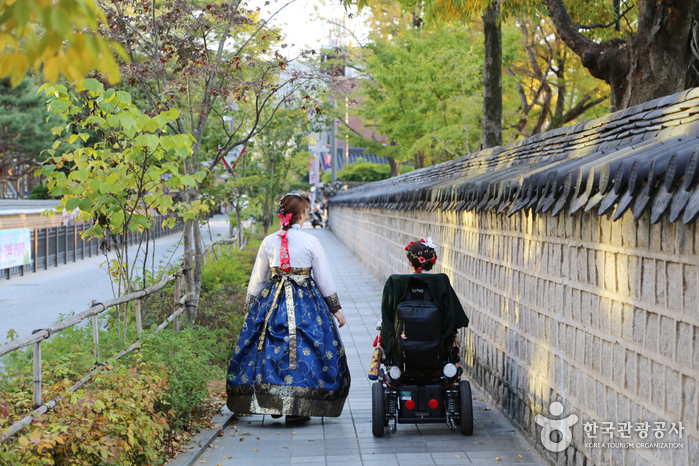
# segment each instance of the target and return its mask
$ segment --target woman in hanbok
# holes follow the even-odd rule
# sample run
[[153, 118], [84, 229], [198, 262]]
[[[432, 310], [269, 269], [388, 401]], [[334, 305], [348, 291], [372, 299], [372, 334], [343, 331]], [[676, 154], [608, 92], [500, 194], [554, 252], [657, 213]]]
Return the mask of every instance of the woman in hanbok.
[[342, 328], [345, 322], [325, 253], [317, 238], [300, 230], [308, 211], [308, 204], [300, 195], [288, 194], [280, 201], [278, 208], [281, 230], [266, 237], [260, 246], [249, 284], [246, 305], [247, 314], [230, 363], [227, 380], [227, 406], [231, 411], [241, 414], [269, 414], [276, 418], [286, 415], [286, 422], [307, 420], [310, 416], [325, 417], [340, 417], [350, 386], [350, 376], [345, 352], [334, 317]]
[[[447, 275], [443, 273], [430, 273], [437, 260], [436, 247], [432, 242], [432, 238], [410, 242], [405, 248], [412, 274], [396, 274], [389, 276], [384, 287], [382, 301], [382, 316], [380, 336], [375, 345], [380, 344], [390, 352], [396, 337], [395, 332], [395, 318], [398, 306], [408, 293], [409, 286], [424, 294], [424, 289], [428, 288], [433, 302], [441, 310], [441, 340], [455, 339], [457, 329], [468, 326], [469, 321]], [[375, 363], [371, 368], [379, 369]]]

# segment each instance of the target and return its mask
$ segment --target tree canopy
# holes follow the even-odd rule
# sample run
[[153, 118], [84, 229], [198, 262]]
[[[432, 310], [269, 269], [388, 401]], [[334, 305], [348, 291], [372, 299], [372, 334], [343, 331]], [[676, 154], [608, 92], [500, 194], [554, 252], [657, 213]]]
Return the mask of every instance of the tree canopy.
[[[413, 160], [417, 168], [471, 153], [479, 148], [482, 138], [483, 69], [484, 65], [483, 26], [476, 18], [467, 23], [432, 20], [415, 25], [414, 12], [387, 8], [372, 2], [367, 23], [373, 25], [369, 40], [357, 55], [365, 79], [358, 85], [354, 95], [357, 102], [355, 112], [389, 140], [386, 146], [349, 133], [356, 144], [398, 161]], [[538, 17], [531, 19], [520, 17], [502, 20], [502, 45], [503, 66], [506, 72], [503, 81], [503, 132], [505, 142], [601, 115], [608, 110], [602, 104], [608, 97], [605, 84], [590, 76], [581, 65], [579, 58], [567, 49], [550, 20]]]
[[80, 81], [94, 69], [104, 74], [111, 83], [119, 82], [120, 75], [115, 53], [123, 54], [123, 49], [118, 45], [102, 37], [98, 30], [100, 25], [106, 22], [103, 12], [94, 0], [75, 0], [55, 2], [44, 0], [0, 0], [0, 79], [9, 76], [13, 87], [20, 84], [28, 70], [41, 71], [46, 81], [55, 82], [62, 73], [69, 81]]
[[30, 172], [44, 157], [41, 152], [52, 145], [55, 137], [51, 131], [52, 124], [46, 121], [48, 115], [44, 97], [37, 93], [38, 88], [34, 86], [30, 79], [25, 79], [17, 86], [13, 88], [9, 79], [2, 79], [0, 83], [0, 181], [15, 179]]

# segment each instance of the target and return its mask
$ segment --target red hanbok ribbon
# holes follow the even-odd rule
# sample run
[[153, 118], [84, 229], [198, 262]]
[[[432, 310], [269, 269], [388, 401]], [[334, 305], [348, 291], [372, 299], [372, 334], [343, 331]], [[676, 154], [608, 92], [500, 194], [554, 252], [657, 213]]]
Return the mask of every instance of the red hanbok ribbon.
[[[283, 230], [277, 235], [281, 237], [280, 261], [281, 263], [280, 267], [283, 272], [288, 273], [291, 269], [288, 249], [287, 230]], [[291, 213], [285, 215], [281, 213], [276, 214], [280, 219], [280, 227], [288, 226], [292, 217]]]
[[280, 268], [284, 273], [288, 273], [291, 269], [290, 265], [290, 261], [288, 247], [287, 231], [283, 230], [277, 234], [281, 237], [280, 261], [281, 263]]

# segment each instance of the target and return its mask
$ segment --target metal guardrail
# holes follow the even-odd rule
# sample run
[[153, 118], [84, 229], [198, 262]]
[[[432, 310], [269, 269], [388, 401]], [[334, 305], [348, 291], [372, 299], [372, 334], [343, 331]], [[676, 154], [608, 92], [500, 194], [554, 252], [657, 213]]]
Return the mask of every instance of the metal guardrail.
[[[4, 442], [20, 431], [25, 426], [55, 406], [67, 394], [73, 393], [90, 380], [111, 361], [115, 361], [139, 347], [144, 341], [162, 330], [174, 321], [176, 332], [179, 328], [178, 318], [185, 310], [185, 301], [183, 267], [180, 267], [176, 272], [164, 278], [153, 286], [101, 303], [94, 301], [92, 307], [74, 316], [45, 328], [35, 330], [31, 335], [12, 341], [0, 346], [0, 357], [30, 345], [34, 345], [33, 376], [33, 399], [34, 411], [8, 428], [0, 433], [0, 443]], [[99, 338], [97, 317], [111, 307], [128, 303], [134, 301], [137, 341], [130, 346], [105, 361], [67, 390], [65, 394], [60, 395], [43, 404], [42, 397], [42, 378], [41, 343], [57, 333], [91, 318], [92, 322], [95, 357], [99, 357]], [[174, 301], [175, 311], [157, 328], [142, 339], [141, 310], [141, 299], [162, 289], [171, 281], [175, 281], [174, 292]], [[203, 256], [203, 262], [206, 263], [216, 246], [219, 258], [223, 246], [235, 245], [241, 250], [246, 244], [245, 238], [240, 245], [237, 233], [233, 237], [215, 241], [206, 246]]]
[[[32, 245], [30, 263], [22, 266], [0, 269], [0, 278], [10, 279], [14, 275], [24, 275], [29, 272], [36, 272], [64, 264], [100, 254], [100, 244], [110, 246], [106, 239], [95, 238], [88, 240], [83, 240], [80, 234], [91, 227], [87, 222], [70, 226], [49, 227], [33, 229], [31, 233], [31, 239]], [[149, 239], [158, 239], [168, 235], [181, 232], [184, 228], [184, 223], [174, 214], [154, 218], [154, 223], [149, 230], [153, 236]], [[130, 246], [138, 244], [145, 233], [137, 232], [128, 232], [126, 240]], [[172, 228], [163, 228], [163, 221], [173, 217], [178, 218], [176, 225]]]

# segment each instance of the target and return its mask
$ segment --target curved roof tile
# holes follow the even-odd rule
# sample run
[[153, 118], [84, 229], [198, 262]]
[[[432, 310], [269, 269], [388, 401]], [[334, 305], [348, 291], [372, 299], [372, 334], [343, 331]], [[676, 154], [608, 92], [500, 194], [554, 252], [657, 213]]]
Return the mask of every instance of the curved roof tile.
[[600, 216], [611, 211], [615, 220], [630, 209], [636, 221], [644, 212], [650, 211], [652, 224], [658, 222], [665, 213], [671, 221], [694, 222], [699, 216], [699, 87], [639, 105], [580, 124], [557, 129], [500, 147], [488, 149], [444, 163], [411, 172], [401, 176], [340, 192], [330, 200], [330, 204], [373, 208], [441, 210], [493, 210], [511, 215], [522, 209], [529, 209], [534, 213], [550, 212], [555, 215], [565, 212], [571, 215], [581, 210], [596, 211]]

